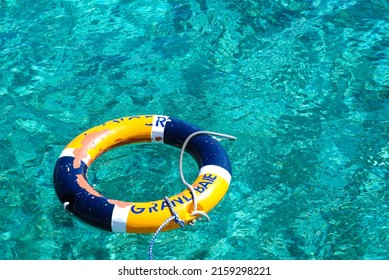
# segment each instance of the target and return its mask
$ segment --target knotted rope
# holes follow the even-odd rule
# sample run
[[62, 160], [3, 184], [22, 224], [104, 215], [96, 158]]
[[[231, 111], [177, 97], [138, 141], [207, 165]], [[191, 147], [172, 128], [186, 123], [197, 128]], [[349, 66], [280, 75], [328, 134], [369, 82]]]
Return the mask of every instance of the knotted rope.
[[[218, 141], [222, 141], [224, 137], [231, 140], [236, 140], [236, 137], [226, 134], [219, 133], [208, 131], [198, 131], [189, 135], [184, 142], [181, 148], [179, 163], [180, 177], [183, 184], [187, 186], [190, 191], [192, 195], [193, 203], [193, 210], [191, 214], [193, 216], [200, 216], [205, 217], [210, 222], [210, 218], [205, 212], [197, 210], [198, 200], [193, 186], [188, 183], [185, 179], [183, 172], [183, 168], [182, 166], [185, 149], [190, 140], [197, 135], [206, 134], [222, 137], [222, 139], [214, 137], [212, 137]], [[173, 220], [183, 228], [185, 227], [185, 222], [179, 218], [179, 217], [168, 197], [165, 197], [164, 199], [168, 205], [172, 215], [161, 224], [155, 233], [150, 243], [148, 253], [150, 260], [154, 260], [153, 253], [153, 249], [155, 241], [157, 236], [164, 228], [167, 225]], [[193, 225], [196, 220], [195, 218], [191, 223]]]

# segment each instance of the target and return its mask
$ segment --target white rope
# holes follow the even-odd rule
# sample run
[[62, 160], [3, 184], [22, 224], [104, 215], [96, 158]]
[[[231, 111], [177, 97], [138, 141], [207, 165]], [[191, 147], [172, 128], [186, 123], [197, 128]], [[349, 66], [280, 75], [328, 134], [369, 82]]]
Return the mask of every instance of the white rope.
[[[184, 142], [181, 149], [179, 166], [180, 170], [180, 176], [183, 183], [188, 187], [191, 192], [193, 199], [194, 209], [191, 215], [193, 216], [197, 216], [199, 215], [205, 217], [209, 222], [210, 220], [209, 216], [205, 212], [197, 210], [197, 206], [198, 202], [196, 194], [194, 188], [186, 181], [184, 177], [182, 165], [183, 160], [183, 156], [186, 147], [189, 141], [194, 137], [201, 134], [208, 134], [223, 137], [222, 139], [214, 138], [218, 141], [222, 141], [224, 137], [232, 140], [236, 140], [236, 137], [230, 135], [219, 133], [212, 132], [208, 131], [197, 131], [188, 136]], [[183, 228], [185, 227], [185, 223], [180, 219], [168, 197], [165, 197], [164, 199], [168, 205], [172, 214], [172, 215], [161, 224], [155, 233], [150, 243], [148, 253], [150, 260], [154, 260], [153, 251], [154, 246], [157, 235], [173, 220], [177, 223]], [[195, 221], [194, 219], [191, 224]]]
[[217, 141], [222, 141], [224, 137], [233, 141], [237, 139], [236, 137], [231, 135], [219, 133], [208, 131], [197, 131], [188, 136], [184, 142], [181, 149], [179, 166], [180, 170], [180, 176], [183, 183], [187, 186], [190, 191], [192, 195], [193, 201], [193, 212], [190, 214], [193, 216], [201, 216], [205, 217], [208, 221], [210, 221], [210, 217], [204, 212], [197, 209], [198, 204], [198, 200], [194, 189], [192, 185], [191, 185], [186, 181], [184, 177], [182, 165], [184, 152], [187, 145], [192, 138], [198, 135], [205, 134], [206, 134], [223, 137], [222, 139], [221, 139], [214, 137]]

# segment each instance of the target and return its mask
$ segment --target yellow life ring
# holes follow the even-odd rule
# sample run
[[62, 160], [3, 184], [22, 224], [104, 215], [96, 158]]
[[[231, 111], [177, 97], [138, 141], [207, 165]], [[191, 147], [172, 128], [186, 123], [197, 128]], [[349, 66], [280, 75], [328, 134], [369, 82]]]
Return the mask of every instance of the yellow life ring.
[[[92, 128], [80, 134], [67, 145], [60, 155], [56, 163], [54, 171], [54, 184], [56, 193], [59, 199], [68, 210], [85, 222], [102, 229], [114, 232], [145, 233], [155, 232], [162, 223], [172, 215], [167, 202], [163, 199], [157, 201], [143, 202], [128, 202], [107, 198], [95, 190], [87, 181], [87, 171], [91, 164], [103, 153], [115, 147], [126, 144], [147, 142], [164, 143], [181, 148], [186, 139], [192, 134], [198, 132], [199, 128], [180, 120], [166, 116], [158, 115], [142, 115], [125, 117], [109, 121], [101, 125]], [[213, 209], [226, 194], [231, 180], [231, 167], [229, 159], [225, 151], [218, 141], [208, 135], [199, 135], [188, 141], [187, 150], [197, 162], [199, 167], [198, 175], [192, 186], [197, 196], [197, 209], [206, 213]], [[192, 192], [185, 190], [169, 198], [174, 210], [185, 224], [195, 219]], [[169, 223], [163, 231], [170, 230], [180, 227], [175, 223]]]

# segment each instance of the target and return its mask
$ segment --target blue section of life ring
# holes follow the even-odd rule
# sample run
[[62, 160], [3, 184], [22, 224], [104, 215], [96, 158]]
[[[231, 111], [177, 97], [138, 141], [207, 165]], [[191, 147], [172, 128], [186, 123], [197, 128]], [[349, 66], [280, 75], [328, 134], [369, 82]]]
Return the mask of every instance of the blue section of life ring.
[[81, 187], [77, 181], [77, 174], [83, 174], [84, 178], [88, 168], [84, 162], [81, 162], [81, 166], [76, 169], [73, 166], [73, 162], [74, 158], [70, 157], [60, 157], [57, 161], [55, 168], [54, 179], [55, 189], [58, 197], [61, 199], [62, 203], [69, 202], [72, 208], [71, 212], [82, 220], [87, 220], [89, 224], [102, 229], [110, 231], [111, 229], [111, 221], [114, 205], [107, 202], [107, 198], [94, 196]]
[[[215, 165], [224, 168], [231, 174], [231, 165], [227, 153], [217, 140], [208, 135], [199, 135], [191, 139], [187, 146], [186, 150], [197, 162], [200, 168], [207, 165]], [[200, 128], [177, 119], [169, 117], [171, 121], [166, 122], [164, 134], [164, 143], [180, 148], [187, 137], [193, 133], [201, 130]]]

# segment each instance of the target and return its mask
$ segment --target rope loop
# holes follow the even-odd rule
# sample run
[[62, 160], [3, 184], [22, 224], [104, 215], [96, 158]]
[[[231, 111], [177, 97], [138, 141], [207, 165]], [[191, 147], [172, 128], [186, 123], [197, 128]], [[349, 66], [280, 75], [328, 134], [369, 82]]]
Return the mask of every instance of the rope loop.
[[[184, 142], [181, 149], [179, 165], [180, 175], [182, 181], [187, 187], [190, 191], [192, 195], [193, 201], [193, 210], [191, 214], [193, 216], [200, 216], [205, 217], [207, 221], [210, 221], [210, 218], [207, 213], [204, 212], [197, 209], [198, 203], [197, 197], [193, 186], [188, 183], [185, 179], [182, 166], [183, 160], [183, 156], [187, 145], [192, 138], [198, 135], [205, 134], [214, 135], [214, 139], [218, 141], [222, 141], [226, 138], [232, 140], [236, 140], [236, 137], [231, 135], [213, 132], [207, 131], [198, 131], [189, 135]], [[155, 233], [150, 243], [148, 253], [150, 260], [154, 260], [153, 253], [153, 249], [155, 241], [157, 236], [164, 228], [166, 226], [173, 220], [183, 228], [185, 227], [185, 222], [180, 219], [171, 202], [167, 196], [164, 199], [168, 205], [172, 215], [161, 224]], [[196, 221], [196, 218], [188, 224], [194, 225]], [[222, 138], [216, 138], [215, 136], [224, 137]]]
[[[189, 135], [184, 142], [181, 148], [179, 165], [180, 175], [182, 182], [190, 191], [192, 195], [193, 201], [193, 212], [190, 214], [193, 216], [200, 216], [205, 217], [208, 222], [210, 221], [210, 217], [204, 212], [197, 209], [198, 204], [198, 200], [194, 189], [192, 185], [191, 185], [186, 181], [183, 173], [183, 169], [182, 165], [183, 161], [183, 156], [187, 145], [192, 138], [198, 135], [206, 134], [213, 135], [213, 138], [220, 142], [221, 141], [225, 139], [228, 139], [234, 141], [237, 139], [236, 137], [231, 135], [220, 133], [208, 131], [198, 131]], [[193, 225], [194, 224], [196, 219], [189, 224]], [[221, 138], [217, 138], [216, 136], [223, 137]]]

